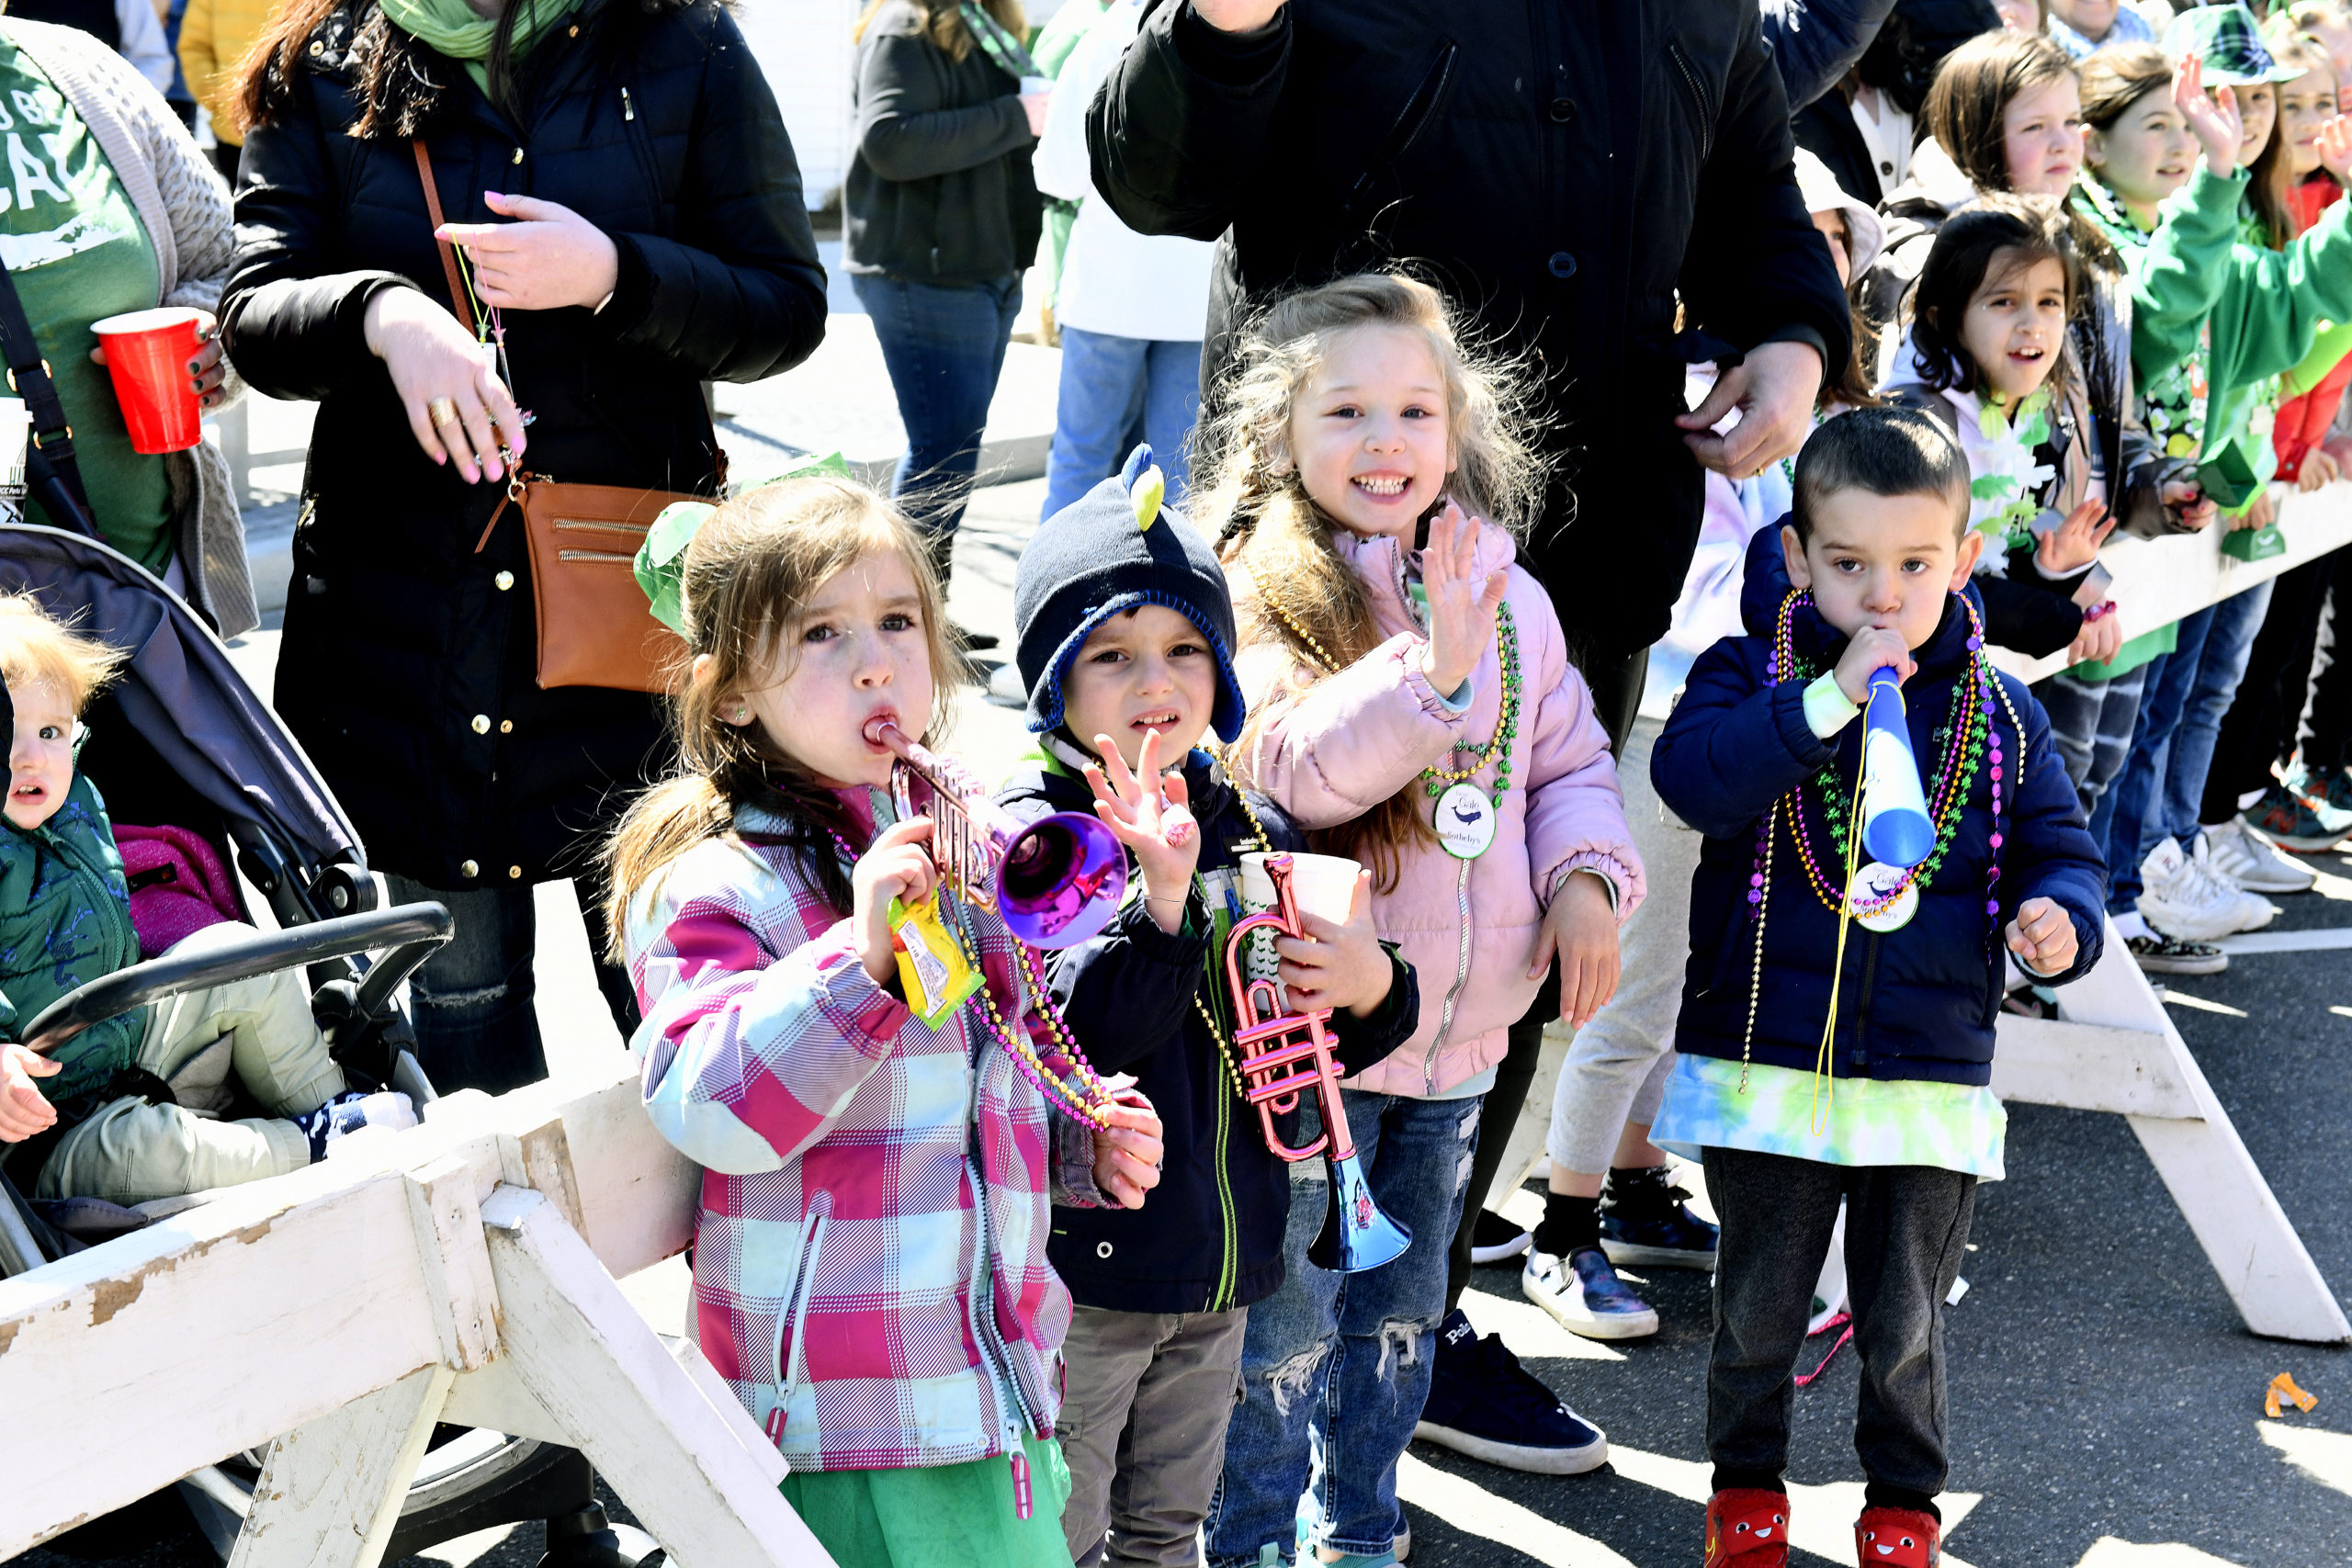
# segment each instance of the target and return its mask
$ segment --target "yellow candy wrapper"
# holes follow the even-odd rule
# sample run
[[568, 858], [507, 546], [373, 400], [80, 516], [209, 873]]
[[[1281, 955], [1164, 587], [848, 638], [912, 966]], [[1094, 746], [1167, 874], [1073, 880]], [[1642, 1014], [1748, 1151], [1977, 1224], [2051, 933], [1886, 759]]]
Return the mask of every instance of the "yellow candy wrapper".
[[895, 897], [887, 910], [901, 986], [909, 1008], [935, 1032], [982, 983], [982, 976], [972, 965], [940, 918], [935, 895], [910, 908]]

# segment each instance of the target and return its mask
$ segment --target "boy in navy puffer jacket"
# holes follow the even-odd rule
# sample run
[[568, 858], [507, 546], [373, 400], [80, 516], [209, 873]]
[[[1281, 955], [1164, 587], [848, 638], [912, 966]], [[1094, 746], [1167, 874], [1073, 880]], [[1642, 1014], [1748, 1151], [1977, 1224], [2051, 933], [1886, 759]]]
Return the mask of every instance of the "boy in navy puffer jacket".
[[[1981, 611], [1968, 582], [1984, 536], [1967, 530], [1969, 468], [1949, 434], [1917, 412], [1878, 408], [1825, 421], [1799, 455], [1791, 519], [1750, 548], [1746, 636], [1723, 639], [1697, 660], [1653, 754], [1653, 781], [1665, 806], [1707, 835], [1691, 899], [1691, 948], [1676, 1043], [1679, 1056], [1652, 1139], [1702, 1162], [1722, 1227], [1707, 1425], [1715, 1490], [1707, 1513], [1707, 1568], [1778, 1568], [1788, 1560], [1785, 1486], [1792, 1374], [1840, 1201], [1847, 1209], [1847, 1266], [1863, 1379], [1856, 1445], [1869, 1482], [1856, 1538], [1861, 1561], [1892, 1568], [1932, 1568], [1948, 1462], [1939, 1308], [1957, 1276], [1978, 1180], [2000, 1177], [2005, 1116], [1988, 1084], [2006, 954], [2053, 985], [2085, 974], [2101, 952], [2103, 868], [2031, 691], [1984, 662]], [[1916, 872], [1881, 865], [1852, 845], [1863, 704], [1873, 671], [1896, 669], [1937, 840]], [[1786, 580], [1775, 592], [1773, 553], [1785, 556]]]
[[[1305, 850], [1305, 836], [1263, 797], [1245, 796], [1196, 742], [1209, 728], [1228, 740], [1239, 733], [1244, 707], [1229, 665], [1235, 621], [1223, 574], [1205, 541], [1170, 514], [1140, 527], [1128, 484], [1114, 477], [1045, 522], [1025, 549], [1015, 581], [1017, 656], [1043, 756], [998, 794], [1017, 817], [1095, 809], [1133, 850], [1139, 866], [1125, 906], [1099, 937], [1048, 955], [1047, 980], [1092, 1064], [1101, 1071], [1131, 1073], [1162, 1119], [1166, 1168], [1147, 1215], [1055, 1207], [1048, 1256], [1077, 1303], [1064, 1349], [1068, 1376], [1058, 1429], [1072, 1481], [1063, 1523], [1073, 1560], [1083, 1567], [1196, 1562], [1196, 1536], [1220, 1473], [1239, 1373], [1247, 1309], [1282, 1286], [1293, 1173], [1266, 1145], [1257, 1115], [1237, 1092], [1224, 934], [1239, 912], [1236, 872], [1244, 852]], [[1377, 940], [1363, 886], [1344, 927], [1303, 916], [1317, 941], [1278, 944], [1292, 1007], [1334, 1009], [1328, 1026], [1348, 1066], [1380, 1061], [1411, 1035], [1420, 1014], [1412, 968]], [[1190, 836], [1163, 830], [1171, 806], [1194, 819]], [[1305, 1142], [1293, 1116], [1276, 1124], [1286, 1144]], [[1297, 1168], [1300, 1179], [1324, 1176], [1319, 1157]]]

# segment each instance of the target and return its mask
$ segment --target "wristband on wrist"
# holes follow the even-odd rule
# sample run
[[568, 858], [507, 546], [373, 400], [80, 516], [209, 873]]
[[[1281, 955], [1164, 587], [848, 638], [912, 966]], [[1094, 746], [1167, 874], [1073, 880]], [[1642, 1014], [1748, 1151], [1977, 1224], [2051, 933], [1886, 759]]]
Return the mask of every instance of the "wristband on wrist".
[[2109, 599], [2086, 608], [2083, 615], [2083, 624], [2086, 626], [2096, 623], [2115, 613], [2117, 606], [2116, 601]]

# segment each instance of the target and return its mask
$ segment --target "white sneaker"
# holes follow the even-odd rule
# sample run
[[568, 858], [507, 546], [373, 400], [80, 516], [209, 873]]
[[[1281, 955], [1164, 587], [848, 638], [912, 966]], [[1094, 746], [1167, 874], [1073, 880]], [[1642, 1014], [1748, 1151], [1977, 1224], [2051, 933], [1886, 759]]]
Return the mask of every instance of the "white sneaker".
[[[2189, 858], [2184, 874], [2195, 877], [2212, 893], [2230, 901], [2235, 921], [2234, 931], [2250, 931], [2266, 926], [2280, 913], [2278, 906], [2254, 893], [2212, 868], [2201, 852]], [[2201, 831], [2197, 840], [2199, 852], [2204, 848]]]
[[2315, 886], [2316, 874], [2272, 844], [2241, 817], [2224, 824], [2202, 829], [2194, 856], [2211, 871], [2248, 890], [2259, 893], [2302, 893]]
[[1612, 1340], [1644, 1337], [1657, 1334], [1660, 1323], [1656, 1310], [1634, 1295], [1617, 1277], [1603, 1250], [1597, 1247], [1581, 1249], [1566, 1258], [1532, 1249], [1522, 1269], [1521, 1292], [1571, 1332], [1586, 1338]]
[[2223, 886], [2188, 857], [2175, 840], [2167, 836], [2152, 851], [2141, 865], [2143, 890], [2136, 907], [2149, 924], [2168, 936], [2193, 942], [2209, 942], [2267, 923], [2278, 911], [2268, 902]]

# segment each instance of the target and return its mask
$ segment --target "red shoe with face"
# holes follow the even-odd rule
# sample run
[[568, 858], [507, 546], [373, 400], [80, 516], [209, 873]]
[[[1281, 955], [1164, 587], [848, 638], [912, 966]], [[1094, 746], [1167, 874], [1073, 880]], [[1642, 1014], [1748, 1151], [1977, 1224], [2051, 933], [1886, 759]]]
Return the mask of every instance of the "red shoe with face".
[[1940, 1523], [1932, 1516], [1921, 1511], [1883, 1507], [1866, 1507], [1855, 1526], [1858, 1559], [1863, 1568], [1936, 1568], [1939, 1561]]
[[1707, 1506], [1704, 1568], [1786, 1568], [1790, 1558], [1787, 1539], [1789, 1499], [1783, 1492], [1744, 1488], [1717, 1491]]

